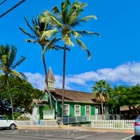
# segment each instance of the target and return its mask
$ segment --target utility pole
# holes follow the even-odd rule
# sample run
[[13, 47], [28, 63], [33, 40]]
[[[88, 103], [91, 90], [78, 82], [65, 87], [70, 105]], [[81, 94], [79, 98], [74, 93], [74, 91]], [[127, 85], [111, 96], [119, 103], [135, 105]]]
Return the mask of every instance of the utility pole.
[[[0, 15], [0, 19], [1, 18], [5, 15], [11, 11], [24, 2], [26, 1], [24, 0], [20, 0], [20, 2], [19, 2], [8, 10], [2, 14]], [[4, 4], [7, 0], [3, 0], [0, 4], [0, 5]]]

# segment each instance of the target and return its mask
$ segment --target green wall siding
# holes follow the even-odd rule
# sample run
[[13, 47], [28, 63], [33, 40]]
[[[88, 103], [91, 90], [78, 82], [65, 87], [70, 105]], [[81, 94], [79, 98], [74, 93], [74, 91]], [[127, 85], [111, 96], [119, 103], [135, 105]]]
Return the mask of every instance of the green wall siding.
[[95, 115], [95, 105], [93, 106], [92, 104], [91, 109], [91, 115]]
[[81, 104], [81, 116], [85, 116], [85, 104]]
[[[69, 104], [70, 110], [70, 114], [69, 115], [70, 117], [74, 117], [75, 116], [74, 109], [74, 105], [80, 105], [81, 107], [81, 116], [85, 116], [85, 107], [86, 105], [90, 105], [91, 107], [91, 115], [94, 115], [95, 113], [95, 105], [93, 104], [77, 103], [73, 103], [65, 102], [65, 104]], [[60, 102], [58, 102], [57, 106], [59, 107], [57, 109], [58, 117], [61, 117], [62, 107], [62, 103]]]

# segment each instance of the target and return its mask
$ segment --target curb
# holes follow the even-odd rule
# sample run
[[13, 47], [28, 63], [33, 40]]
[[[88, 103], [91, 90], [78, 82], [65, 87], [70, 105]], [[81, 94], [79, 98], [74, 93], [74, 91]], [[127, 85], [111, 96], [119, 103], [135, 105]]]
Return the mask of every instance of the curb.
[[26, 129], [31, 130], [45, 130], [43, 129], [48, 130], [52, 130], [53, 128], [53, 130], [57, 129], [62, 130], [76, 130], [74, 129], [81, 131], [86, 131], [101, 132], [120, 132], [125, 133], [134, 134], [134, 131], [132, 130], [117, 130], [103, 129], [88, 128], [82, 128], [78, 127], [72, 128], [74, 127], [47, 127], [41, 126], [43, 127], [18, 127], [16, 128], [20, 130], [21, 128], [23, 130], [24, 129], [28, 130]]

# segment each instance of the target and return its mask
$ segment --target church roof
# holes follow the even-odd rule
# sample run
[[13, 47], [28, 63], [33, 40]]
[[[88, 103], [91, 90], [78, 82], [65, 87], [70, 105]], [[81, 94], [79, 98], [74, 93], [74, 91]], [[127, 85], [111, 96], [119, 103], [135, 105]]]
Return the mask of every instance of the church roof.
[[[92, 93], [87, 92], [83, 92], [79, 91], [69, 90], [65, 89], [65, 101], [74, 102], [89, 103], [93, 103], [93, 104], [98, 102], [96, 100]], [[62, 101], [63, 91], [62, 89], [56, 89], [53, 91], [51, 91], [51, 93], [57, 101]]]
[[50, 67], [46, 76], [46, 80], [51, 82], [55, 82], [55, 79], [52, 71]]

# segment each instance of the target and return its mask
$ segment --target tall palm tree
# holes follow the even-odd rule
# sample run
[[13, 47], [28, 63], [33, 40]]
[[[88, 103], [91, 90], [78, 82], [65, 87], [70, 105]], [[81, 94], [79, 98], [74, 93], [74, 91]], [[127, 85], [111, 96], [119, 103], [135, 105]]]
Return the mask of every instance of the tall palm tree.
[[[31, 18], [32, 22], [32, 26], [31, 26], [26, 18], [24, 18], [26, 23], [30, 30], [31, 30], [32, 34], [31, 34], [27, 32], [22, 28], [20, 27], [19, 29], [25, 34], [31, 38], [24, 41], [27, 41], [25, 42], [37, 43], [41, 46], [42, 52], [42, 59], [44, 70], [45, 77], [47, 74], [47, 69], [46, 64], [45, 57], [43, 52], [45, 47], [47, 51], [52, 49], [59, 50], [57, 49], [62, 49], [64, 48], [55, 44], [55, 43], [59, 41], [60, 39], [59, 37], [58, 40], [55, 36], [57, 32], [57, 28], [54, 28], [51, 24], [50, 25], [48, 20], [43, 21], [43, 17], [42, 16], [38, 16], [38, 18], [34, 18], [34, 17]], [[52, 104], [51, 97], [48, 87], [46, 79], [45, 80], [46, 86], [45, 88], [45, 92], [46, 90], [49, 94], [50, 102], [50, 107], [52, 110]]]
[[[26, 23], [30, 30], [31, 30], [32, 34], [31, 34], [27, 32], [22, 28], [20, 27], [19, 29], [25, 34], [31, 38], [29, 39], [24, 40], [27, 42], [36, 43], [38, 43], [41, 47], [42, 51], [42, 53], [45, 47], [46, 46], [47, 46], [47, 50], [53, 49], [57, 49], [57, 47], [55, 47], [54, 43], [55, 43], [60, 39], [57, 39], [53, 36], [57, 33], [57, 29], [52, 26], [52, 25], [47, 22], [49, 21], [45, 22], [40, 22], [40, 20], [38, 19], [42, 18], [40, 16], [37, 18], [32, 17], [32, 26], [31, 26], [26, 18], [24, 18]], [[42, 54], [42, 60], [44, 68], [44, 72], [46, 76], [47, 75], [47, 71], [45, 59], [44, 54]]]
[[90, 52], [87, 48], [86, 46], [79, 38], [85, 35], [98, 35], [99, 37], [99, 34], [97, 33], [84, 30], [75, 30], [76, 27], [92, 18], [97, 20], [96, 16], [92, 15], [87, 16], [82, 18], [80, 18], [84, 8], [84, 7], [88, 5], [85, 3], [81, 4], [83, 3], [77, 2], [77, 1], [71, 4], [69, 0], [65, 0], [65, 1], [61, 3], [61, 7], [60, 9], [56, 6], [52, 8], [52, 12], [48, 11], [47, 10], [42, 13], [43, 20], [44, 20], [46, 16], [46, 20], [50, 20], [51, 24], [57, 27], [64, 43], [64, 47], [63, 62], [63, 74], [62, 87], [63, 91], [62, 106], [62, 124], [63, 122], [63, 117], [64, 113], [63, 111], [64, 105], [65, 89], [65, 85], [66, 61], [66, 49], [67, 45], [72, 46], [74, 46], [73, 40], [74, 38], [76, 42], [80, 47], [81, 48], [86, 51], [88, 55], [88, 60], [90, 57]]
[[110, 89], [111, 89], [109, 84], [108, 83], [107, 84], [105, 80], [101, 80], [99, 81], [94, 83], [93, 87], [92, 85], [92, 90], [93, 94], [97, 101], [101, 103], [101, 107], [102, 119], [104, 119], [104, 115], [103, 117], [104, 113], [103, 105], [109, 98], [109, 93], [108, 93]]
[[9, 76], [17, 77], [21, 79], [26, 79], [25, 75], [21, 73], [20, 73], [15, 70], [14, 69], [22, 63], [25, 59], [25, 58], [23, 55], [16, 63], [15, 61], [17, 53], [17, 50], [13, 45], [11, 46], [7, 44], [8, 45], [3, 46], [5, 45], [0, 45], [0, 69], [1, 73], [0, 75], [2, 79], [2, 86], [7, 86], [9, 93], [10, 100], [12, 113], [12, 119], [14, 119], [14, 113], [13, 106], [12, 95], [10, 91], [9, 82]]

